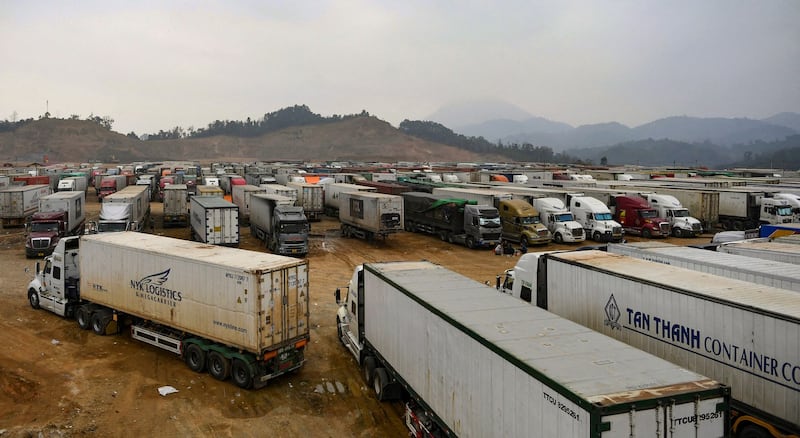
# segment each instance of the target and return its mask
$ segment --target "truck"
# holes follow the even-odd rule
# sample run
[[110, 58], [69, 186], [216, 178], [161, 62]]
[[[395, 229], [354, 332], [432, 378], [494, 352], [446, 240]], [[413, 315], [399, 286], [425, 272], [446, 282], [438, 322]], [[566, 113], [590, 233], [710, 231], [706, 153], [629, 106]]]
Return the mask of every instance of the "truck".
[[506, 277], [500, 290], [551, 312], [696, 372], [701, 372], [731, 388], [732, 435], [742, 438], [785, 437], [800, 434], [800, 349], [793, 347], [800, 335], [800, 301], [796, 292], [595, 250], [525, 254], [520, 258], [511, 277]]
[[226, 195], [232, 195], [232, 191], [234, 186], [239, 185], [247, 185], [246, 180], [242, 176], [235, 174], [224, 174], [219, 176], [219, 184], [220, 188], [222, 188]]
[[0, 222], [3, 227], [24, 226], [31, 216], [38, 211], [40, 198], [52, 194], [50, 186], [43, 184], [36, 185], [14, 186], [9, 186], [0, 190]]
[[47, 256], [52, 253], [60, 239], [66, 236], [83, 235], [85, 226], [85, 192], [79, 191], [70, 191], [68, 192], [58, 192], [39, 198], [39, 205], [38, 212], [34, 213], [26, 225], [27, 233], [25, 244], [25, 253], [28, 258]]
[[63, 178], [58, 182], [57, 191], [79, 191], [86, 192], [88, 188], [88, 178], [85, 176], [72, 176]]
[[403, 231], [404, 224], [403, 215], [403, 197], [394, 195], [370, 192], [341, 192], [340, 199], [339, 219], [341, 224], [341, 236], [346, 237], [355, 237], [367, 240], [378, 238], [386, 239], [389, 235]]
[[773, 195], [773, 198], [786, 200], [790, 207], [792, 212], [792, 223], [800, 223], [800, 195], [793, 193], [777, 193]]
[[31, 308], [47, 310], [61, 316], [75, 319], [80, 329], [89, 330], [100, 336], [129, 331], [131, 338], [168, 351], [181, 358], [191, 370], [200, 373], [206, 371], [217, 380], [231, 379], [237, 386], [246, 389], [263, 387], [272, 379], [301, 368], [305, 361], [305, 349], [309, 340], [309, 279], [307, 263], [302, 260], [258, 252], [208, 245], [149, 234], [120, 232], [61, 238], [54, 253], [36, 264], [35, 276], [26, 289]]
[[717, 251], [725, 253], [757, 258], [779, 262], [792, 263], [790, 264], [800, 265], [800, 246], [788, 243], [783, 243], [772, 241], [768, 241], [768, 239], [748, 239], [746, 240], [723, 243], [717, 246]]
[[800, 265], [774, 261], [690, 247], [674, 245], [664, 242], [647, 241], [643, 242], [631, 242], [624, 244], [607, 244], [607, 252], [693, 270], [723, 277], [742, 280], [758, 284], [800, 292]]
[[403, 219], [405, 232], [422, 232], [438, 236], [441, 240], [464, 245], [470, 249], [495, 246], [499, 242], [501, 235], [501, 226], [499, 214], [495, 207], [487, 205], [479, 205], [474, 201], [435, 195], [425, 192], [416, 192], [408, 191], [401, 194], [403, 198]]
[[267, 249], [277, 254], [302, 257], [308, 254], [309, 224], [302, 207], [296, 206], [291, 198], [280, 195], [270, 194], [253, 194], [250, 198], [250, 230], [252, 235], [265, 242]]
[[676, 237], [696, 237], [703, 233], [703, 228], [701, 222], [697, 219], [691, 216], [689, 210], [682, 206], [679, 200], [673, 196], [669, 195], [653, 193], [643, 193], [642, 195], [657, 212], [659, 217], [666, 218], [669, 222], [672, 235]]
[[297, 194], [296, 205], [302, 207], [307, 218], [311, 221], [319, 221], [324, 210], [323, 187], [320, 185], [303, 182], [287, 182], [285, 186], [297, 189]]
[[165, 187], [164, 191], [163, 210], [163, 227], [187, 226], [189, 222], [188, 201], [188, 187], [184, 184], [172, 184]]
[[245, 225], [249, 225], [250, 215], [250, 200], [252, 195], [257, 194], [265, 194], [267, 189], [248, 184], [244, 185], [236, 185], [232, 186], [232, 190], [231, 201], [239, 207], [239, 219], [241, 224]]
[[121, 190], [127, 186], [127, 175], [104, 175], [101, 181], [97, 192], [98, 200], [101, 202], [108, 196], [116, 192]]
[[338, 338], [360, 367], [367, 387], [373, 389], [378, 401], [405, 400], [405, 423], [413, 437], [523, 437], [724, 437], [728, 415], [729, 387], [511, 297], [494, 292], [491, 287], [427, 261], [367, 263], [356, 267], [343, 297], [341, 288], [334, 292], [339, 307], [336, 317]]
[[569, 208], [575, 220], [583, 227], [586, 237], [598, 242], [621, 242], [624, 237], [622, 225], [614, 220], [612, 214], [606, 204], [605, 204], [592, 196], [570, 196]]
[[99, 221], [90, 224], [92, 231], [96, 233], [126, 231], [143, 231], [147, 227], [150, 216], [149, 190], [147, 186], [133, 185], [126, 187], [119, 191], [106, 196], [100, 208]]
[[542, 222], [552, 234], [554, 243], [577, 243], [585, 241], [586, 235], [582, 225], [575, 220], [572, 214], [561, 200], [556, 198], [545, 197], [533, 199], [533, 207], [539, 211]]
[[238, 247], [240, 238], [238, 212], [238, 206], [220, 197], [214, 196], [192, 196], [190, 200], [190, 213], [191, 239], [209, 244]]
[[323, 184], [324, 190], [323, 198], [324, 206], [324, 214], [328, 216], [338, 218], [341, 205], [340, 194], [347, 192], [377, 192], [376, 188], [362, 185], [347, 183], [332, 183]]
[[772, 197], [770, 193], [745, 187], [738, 187], [725, 189], [717, 189], [720, 195], [719, 218], [722, 227], [726, 230], [743, 230], [756, 228], [761, 224], [776, 224], [792, 222], [792, 208], [786, 199]]
[[527, 246], [548, 244], [552, 239], [552, 235], [547, 227], [542, 223], [539, 211], [527, 202], [521, 199], [505, 199], [499, 201], [498, 209], [502, 228], [502, 238], [514, 242], [518, 242]]
[[671, 229], [668, 221], [658, 215], [657, 210], [651, 207], [649, 203], [642, 197], [634, 195], [619, 195], [612, 198], [614, 219], [621, 224], [625, 232], [647, 238], [658, 237], [668, 237], [671, 233]]

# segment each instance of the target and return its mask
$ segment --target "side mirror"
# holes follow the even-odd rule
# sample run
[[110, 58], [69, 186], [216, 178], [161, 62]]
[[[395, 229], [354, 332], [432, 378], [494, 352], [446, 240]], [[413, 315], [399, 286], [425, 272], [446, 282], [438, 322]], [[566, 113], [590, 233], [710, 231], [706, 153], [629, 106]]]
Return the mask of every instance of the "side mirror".
[[[338, 287], [335, 291], [335, 299], [337, 304], [340, 304], [341, 298], [341, 292], [339, 288]], [[38, 267], [38, 264], [37, 265]]]

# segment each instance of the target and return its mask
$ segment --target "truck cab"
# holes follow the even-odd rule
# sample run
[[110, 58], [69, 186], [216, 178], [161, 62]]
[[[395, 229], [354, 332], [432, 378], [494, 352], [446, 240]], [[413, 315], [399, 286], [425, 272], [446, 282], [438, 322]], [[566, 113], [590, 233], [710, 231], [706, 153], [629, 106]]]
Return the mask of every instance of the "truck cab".
[[585, 231], [586, 237], [598, 242], [622, 242], [624, 235], [622, 225], [615, 221], [610, 211], [606, 205], [597, 199], [589, 196], [574, 196], [569, 199], [570, 205], [570, 209], [576, 221], [581, 224]]
[[535, 198], [533, 206], [540, 212], [542, 223], [549, 229], [553, 236], [553, 241], [557, 243], [576, 243], [585, 241], [586, 237], [582, 225], [575, 220], [571, 212], [567, 210], [564, 204], [560, 199], [554, 198]]
[[790, 201], [784, 198], [770, 197], [763, 197], [761, 200], [759, 220], [763, 224], [775, 224], [790, 223], [794, 221], [793, 215], [794, 215], [792, 207], [789, 203]]
[[62, 316], [71, 317], [74, 313], [75, 308], [80, 301], [79, 286], [79, 258], [78, 254], [79, 236], [69, 236], [60, 240], [52, 254], [48, 256], [41, 262], [37, 262], [35, 275], [28, 286], [28, 297], [30, 305], [35, 309], [42, 308]]
[[[336, 288], [335, 295], [336, 303], [340, 306], [337, 312], [337, 334], [340, 341], [353, 355], [358, 361], [359, 365], [363, 365], [364, 353], [364, 302], [363, 265], [357, 265], [345, 291]], [[343, 291], [345, 296], [342, 296]]]
[[791, 208], [792, 214], [792, 222], [796, 223], [800, 223], [800, 195], [792, 193], [778, 193], [773, 196], [773, 198], [786, 200]]
[[52, 253], [59, 239], [67, 234], [67, 212], [63, 211], [55, 211], [53, 212], [39, 212], [34, 214], [26, 225], [26, 229], [28, 233], [26, 237], [25, 249], [26, 257], [30, 258], [35, 257], [43, 257]]
[[543, 245], [548, 243], [552, 240], [552, 236], [549, 230], [541, 221], [539, 211], [526, 201], [519, 199], [507, 199], [499, 201], [498, 208], [502, 226], [502, 237], [508, 240], [518, 242], [525, 242], [526, 246], [533, 245]]
[[628, 233], [639, 235], [646, 238], [657, 237], [668, 237], [672, 231], [668, 221], [658, 215], [658, 211], [650, 206], [646, 199], [636, 196], [619, 195], [612, 198], [615, 207], [614, 214], [614, 219], [618, 221]]
[[494, 246], [499, 242], [502, 231], [501, 220], [497, 209], [491, 206], [486, 205], [464, 204], [464, 231], [467, 238], [471, 238], [476, 246]]
[[682, 206], [679, 200], [673, 196], [651, 193], [641, 194], [658, 213], [658, 216], [666, 218], [669, 222], [671, 229], [672, 235], [676, 237], [695, 237], [703, 233], [702, 223], [697, 219], [691, 216], [688, 209]]
[[293, 256], [305, 256], [308, 252], [308, 242], [309, 224], [302, 207], [283, 205], [275, 206], [275, 214], [272, 216], [275, 223], [272, 228], [276, 231], [272, 235], [271, 242], [268, 242], [271, 251], [282, 255]]

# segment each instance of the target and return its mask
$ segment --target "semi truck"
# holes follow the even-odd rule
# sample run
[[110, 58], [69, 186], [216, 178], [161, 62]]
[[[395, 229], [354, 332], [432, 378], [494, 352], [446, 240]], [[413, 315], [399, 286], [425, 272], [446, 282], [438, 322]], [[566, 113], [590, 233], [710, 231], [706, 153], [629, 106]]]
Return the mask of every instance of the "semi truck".
[[725, 189], [716, 189], [720, 196], [719, 216], [720, 222], [725, 230], [744, 230], [756, 228], [761, 224], [776, 224], [792, 222], [792, 208], [786, 199], [771, 197], [770, 193], [745, 187], [738, 187]]
[[539, 211], [526, 201], [521, 199], [505, 199], [499, 201], [498, 208], [502, 229], [502, 238], [514, 242], [518, 242], [527, 246], [532, 245], [541, 245], [548, 244], [552, 239], [552, 235], [549, 229], [542, 223]]
[[104, 175], [101, 181], [97, 191], [98, 200], [101, 202], [108, 196], [116, 192], [121, 190], [127, 186], [127, 175]]
[[105, 197], [100, 210], [99, 221], [90, 225], [93, 232], [143, 231], [147, 226], [150, 216], [149, 188], [147, 186], [131, 185]]
[[50, 185], [38, 184], [37, 185], [11, 186], [4, 188], [0, 191], [0, 221], [3, 227], [18, 226], [23, 226], [33, 214], [37, 212], [39, 207], [39, 201], [42, 197], [52, 194]]
[[499, 243], [502, 231], [498, 210], [494, 207], [487, 205], [478, 205], [473, 201], [443, 196], [438, 196], [425, 192], [413, 192], [409, 191], [401, 194], [403, 198], [403, 212], [404, 230], [411, 232], [422, 232], [438, 236], [441, 240], [464, 245], [471, 249], [483, 247], [492, 247]]
[[403, 231], [404, 224], [403, 215], [403, 197], [371, 192], [341, 192], [340, 199], [339, 219], [341, 224], [341, 236], [346, 237], [355, 237], [367, 240], [378, 238], [386, 239], [389, 235]]
[[664, 242], [647, 241], [643, 242], [630, 242], [626, 244], [610, 244], [606, 246], [608, 252], [683, 268], [729, 278], [800, 292], [800, 265], [774, 261], [690, 247], [674, 245]]
[[297, 189], [297, 194], [296, 205], [302, 207], [307, 219], [311, 221], [319, 221], [324, 210], [323, 187], [320, 185], [303, 182], [287, 182], [285, 186]]
[[85, 224], [85, 192], [71, 191], [50, 194], [39, 199], [39, 207], [38, 212], [33, 214], [26, 225], [27, 231], [25, 246], [26, 257], [30, 258], [47, 256], [52, 253], [60, 239], [66, 236], [80, 235], [84, 234]]
[[86, 192], [88, 188], [88, 178], [85, 176], [72, 176], [63, 178], [58, 182], [57, 191], [79, 191]]
[[669, 222], [672, 235], [676, 237], [696, 237], [703, 233], [703, 229], [701, 222], [697, 219], [691, 216], [689, 210], [681, 205], [680, 201], [673, 196], [669, 195], [653, 193], [643, 193], [641, 196], [649, 202], [650, 206], [656, 209], [659, 217], [666, 218]]
[[502, 291], [561, 316], [728, 385], [731, 389], [732, 432], [734, 436], [752, 438], [797, 436], [800, 432], [800, 349], [796, 347], [800, 334], [800, 301], [796, 292], [595, 250], [527, 254], [522, 256], [513, 270], [500, 287]]
[[187, 226], [189, 222], [188, 199], [188, 187], [184, 184], [170, 184], [164, 188], [163, 197], [163, 227]]
[[625, 232], [647, 238], [658, 237], [668, 237], [671, 233], [671, 229], [668, 221], [658, 215], [658, 211], [650, 206], [650, 204], [642, 197], [634, 195], [618, 195], [613, 198], [613, 211], [614, 219], [621, 224]]
[[209, 244], [233, 247], [238, 247], [240, 239], [238, 212], [238, 206], [220, 197], [214, 196], [192, 196], [190, 200], [190, 215], [191, 239]]
[[340, 208], [342, 207], [340, 197], [342, 193], [349, 192], [377, 192], [376, 188], [362, 185], [347, 183], [339, 183], [332, 182], [323, 184], [324, 190], [323, 200], [324, 204], [324, 214], [331, 217], [338, 218]]
[[244, 185], [236, 185], [232, 186], [232, 190], [231, 201], [239, 207], [239, 221], [244, 225], [249, 225], [250, 215], [250, 199], [253, 194], [263, 194], [267, 193], [265, 188], [248, 184]]
[[336, 290], [335, 295], [339, 307], [336, 317], [338, 338], [361, 367], [367, 388], [373, 388], [378, 401], [405, 400], [405, 423], [413, 437], [461, 436], [466, 437], [716, 437], [725, 436], [729, 389], [717, 382], [516, 299], [498, 294], [489, 286], [429, 262], [406, 261], [366, 264], [356, 267], [346, 291]]
[[792, 263], [790, 264], [800, 265], [800, 246], [787, 243], [774, 242], [767, 239], [747, 239], [747, 240], [723, 243], [717, 246], [717, 251], [725, 253], [757, 258], [779, 262]]
[[548, 229], [553, 237], [553, 241], [557, 243], [577, 243], [585, 241], [586, 235], [582, 225], [575, 220], [572, 214], [561, 200], [556, 198], [545, 197], [533, 199], [533, 206], [540, 213], [541, 221]]
[[622, 225], [615, 221], [607, 205], [597, 199], [590, 196], [571, 196], [569, 202], [569, 208], [575, 219], [584, 229], [586, 237], [598, 242], [621, 242], [624, 237]]
[[250, 229], [252, 235], [265, 242], [267, 248], [272, 252], [278, 254], [303, 257], [308, 254], [308, 246], [309, 224], [302, 207], [296, 206], [291, 198], [280, 195], [270, 194], [255, 194], [250, 197]]
[[305, 348], [309, 339], [308, 267], [306, 261], [258, 252], [214, 246], [148, 234], [120, 232], [61, 238], [54, 253], [36, 266], [36, 274], [26, 290], [29, 303], [35, 309], [44, 309], [64, 317], [75, 318], [79, 328], [101, 335], [113, 334], [128, 330], [132, 338], [180, 356], [190, 369], [198, 373], [206, 371], [218, 380], [230, 379], [241, 388], [261, 388], [274, 378], [300, 368], [305, 363]]

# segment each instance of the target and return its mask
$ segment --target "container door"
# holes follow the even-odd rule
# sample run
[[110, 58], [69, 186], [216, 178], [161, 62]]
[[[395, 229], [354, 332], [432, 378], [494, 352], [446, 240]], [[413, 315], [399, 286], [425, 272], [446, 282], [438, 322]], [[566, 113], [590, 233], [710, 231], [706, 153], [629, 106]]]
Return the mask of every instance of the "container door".
[[263, 275], [265, 296], [262, 302], [262, 343], [264, 347], [268, 348], [279, 345], [308, 333], [308, 279], [307, 265], [298, 265]]

